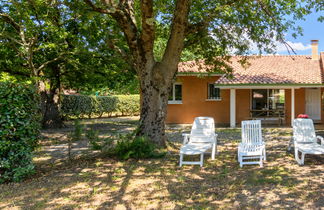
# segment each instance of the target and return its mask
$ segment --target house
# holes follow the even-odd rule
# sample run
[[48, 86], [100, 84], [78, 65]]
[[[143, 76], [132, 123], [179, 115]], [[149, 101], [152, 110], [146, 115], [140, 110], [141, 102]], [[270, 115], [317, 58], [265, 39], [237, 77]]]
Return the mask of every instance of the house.
[[324, 63], [324, 52], [318, 53], [318, 40], [312, 40], [312, 55], [280, 55], [250, 56], [248, 67], [244, 67], [238, 62], [239, 58], [235, 56], [232, 57], [230, 65], [233, 67], [233, 78], [229, 78], [223, 74], [211, 74], [206, 71], [207, 67], [203, 67], [195, 62], [184, 62], [179, 64], [177, 77], [170, 94], [168, 108], [167, 123], [177, 123], [181, 124], [192, 123], [193, 119], [198, 116], [212, 116], [217, 124], [229, 125], [232, 127], [239, 125], [242, 120], [253, 119], [261, 119], [264, 123], [269, 122], [290, 125], [294, 118], [301, 114], [306, 114], [316, 122], [321, 123], [323, 119], [322, 97], [324, 88], [323, 73]]

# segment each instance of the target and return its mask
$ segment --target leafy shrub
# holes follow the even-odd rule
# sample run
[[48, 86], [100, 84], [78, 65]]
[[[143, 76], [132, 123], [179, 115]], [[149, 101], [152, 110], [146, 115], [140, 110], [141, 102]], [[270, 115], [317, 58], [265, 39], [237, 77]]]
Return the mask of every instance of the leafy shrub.
[[73, 95], [64, 95], [62, 101], [62, 105], [61, 109], [64, 115], [69, 116], [73, 116], [78, 118], [86, 116], [91, 116], [92, 114], [96, 114], [100, 113], [99, 104], [98, 100], [93, 96]]
[[108, 114], [110, 117], [113, 112], [116, 112], [116, 105], [118, 101], [118, 98], [115, 96], [98, 96], [97, 98], [99, 106], [99, 108], [101, 115], [104, 113]]
[[100, 143], [99, 142], [100, 140], [98, 135], [100, 131], [91, 129], [87, 131], [86, 132], [86, 136], [89, 141], [89, 143], [91, 147], [91, 149], [96, 150], [100, 150], [102, 148]]
[[34, 172], [34, 166], [32, 162], [32, 151], [36, 148], [38, 140], [40, 125], [39, 101], [35, 90], [32, 86], [12, 83], [4, 82], [6, 83], [0, 82], [0, 183], [11, 181], [19, 181]]
[[151, 142], [145, 137], [141, 136], [140, 137], [136, 136], [133, 135], [135, 134], [128, 134], [126, 135], [120, 135], [118, 139], [117, 138], [117, 143], [115, 147], [113, 149], [113, 155], [117, 156], [119, 158], [124, 160], [132, 158], [137, 159], [156, 158], [164, 156], [165, 154], [159, 152], [157, 146]]
[[81, 139], [82, 138], [83, 128], [82, 123], [81, 125], [80, 120], [76, 119], [78, 120], [74, 120], [74, 129], [72, 133], [71, 132], [71, 137], [72, 141], [77, 141]]
[[134, 115], [139, 113], [140, 108], [140, 104], [139, 99], [140, 101], [139, 95], [116, 95], [116, 96], [118, 99], [118, 101], [116, 105], [116, 111], [122, 113], [122, 115]]
[[67, 117], [76, 117], [78, 118], [87, 116], [89, 117], [93, 115], [102, 116], [104, 113], [109, 115], [109, 116], [113, 113], [120, 113], [123, 115], [135, 115], [139, 113], [140, 105], [140, 99], [139, 95], [127, 95], [105, 96], [95, 96], [73, 95], [63, 95], [62, 100], [62, 105], [61, 109], [64, 116]]
[[72, 159], [72, 153], [71, 155], [72, 149], [72, 143], [81, 139], [82, 137], [83, 129], [83, 125], [81, 124], [79, 119], [75, 119], [77, 120], [74, 120], [74, 128], [72, 132], [68, 135], [68, 158], [70, 162]]

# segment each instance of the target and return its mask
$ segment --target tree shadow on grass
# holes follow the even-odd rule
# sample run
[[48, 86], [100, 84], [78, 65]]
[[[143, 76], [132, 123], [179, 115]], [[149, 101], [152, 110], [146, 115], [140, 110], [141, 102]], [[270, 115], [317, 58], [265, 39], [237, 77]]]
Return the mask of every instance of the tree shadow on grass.
[[[236, 145], [227, 145], [226, 141], [220, 150], [220, 154], [215, 161], [206, 160], [203, 168], [196, 166], [186, 166], [182, 168], [177, 175], [181, 180], [167, 179], [174, 181], [168, 183], [168, 190], [172, 196], [169, 198], [174, 200], [178, 207], [201, 208], [209, 207], [222, 208], [281, 208], [320, 207], [323, 202], [320, 196], [313, 197], [315, 193], [323, 196], [323, 184], [318, 177], [324, 174], [318, 169], [314, 170], [312, 167], [319, 168], [323, 170], [324, 164], [319, 165], [313, 164], [304, 169], [296, 164], [293, 156], [287, 156], [285, 141], [280, 141], [279, 144], [270, 145], [267, 149], [268, 155], [268, 161], [263, 169], [256, 166], [245, 166], [241, 169], [236, 161]], [[170, 176], [167, 173], [163, 176]], [[309, 186], [313, 187], [310, 191]], [[182, 194], [187, 196], [178, 196]]]
[[285, 139], [270, 138], [267, 144], [268, 160], [262, 169], [256, 165], [239, 167], [236, 154], [238, 138], [236, 134], [236, 138], [227, 139], [223, 136], [218, 148], [219, 152], [215, 160], [211, 160], [209, 155], [205, 155], [204, 167], [194, 166], [178, 166], [179, 161], [178, 150], [181, 145], [177, 142], [173, 144], [172, 153], [161, 159], [152, 159], [136, 161], [120, 161], [102, 156], [77, 159], [71, 164], [62, 163], [58, 165], [50, 166], [36, 176], [21, 183], [1, 185], [0, 200], [0, 208], [24, 208], [28, 209], [41, 208], [65, 208], [69, 209], [76, 208], [93, 208], [106, 209], [121, 208], [132, 209], [136, 208], [143, 209], [222, 208], [317, 208], [323, 207], [324, 175], [324, 168], [323, 159], [317, 156], [306, 158], [306, 165], [301, 167], [297, 165], [292, 154], [286, 152], [287, 147]]

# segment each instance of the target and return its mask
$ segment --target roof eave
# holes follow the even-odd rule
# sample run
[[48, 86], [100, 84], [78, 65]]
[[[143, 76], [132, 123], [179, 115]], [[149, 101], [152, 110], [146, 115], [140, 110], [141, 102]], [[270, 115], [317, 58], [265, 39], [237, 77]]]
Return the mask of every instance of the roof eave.
[[312, 84], [306, 83], [303, 84], [299, 83], [294, 83], [286, 84], [282, 83], [264, 84], [251, 83], [249, 84], [219, 84], [215, 83], [215, 87], [216, 86], [222, 89], [245, 89], [256, 88], [254, 89], [261, 88], [259, 89], [266, 88], [272, 88], [276, 89], [289, 88], [307, 88], [314, 87], [324, 87], [324, 84], [320, 83], [316, 84], [317, 83]]
[[202, 72], [180, 72], [175, 76], [222, 76], [225, 74], [218, 73]]

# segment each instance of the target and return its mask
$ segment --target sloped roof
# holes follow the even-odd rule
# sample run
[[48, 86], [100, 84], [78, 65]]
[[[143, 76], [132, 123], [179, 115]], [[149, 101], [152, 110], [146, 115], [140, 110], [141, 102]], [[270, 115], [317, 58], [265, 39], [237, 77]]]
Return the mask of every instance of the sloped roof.
[[[231, 78], [224, 74], [220, 79], [216, 81], [216, 84], [223, 85], [238, 85], [257, 84], [261, 85], [272, 84], [323, 84], [323, 71], [322, 62], [324, 58], [324, 53], [321, 53], [320, 60], [312, 60], [311, 56], [305, 55], [277, 55], [255, 56], [250, 56], [248, 60], [249, 65], [243, 66], [239, 63], [240, 57], [236, 56], [231, 57], [229, 65], [233, 68], [233, 77]], [[183, 73], [206, 73], [211, 67], [204, 65], [204, 64], [191, 61], [192, 62], [184, 62], [179, 64], [178, 72]]]

